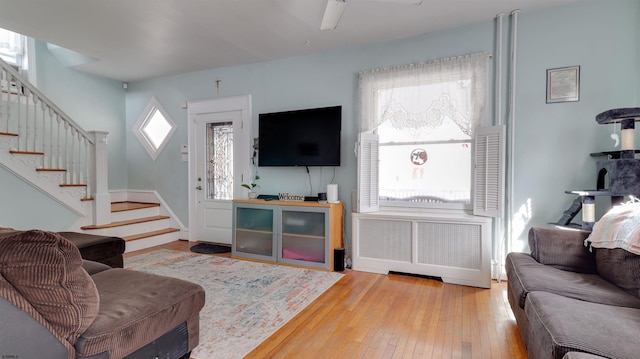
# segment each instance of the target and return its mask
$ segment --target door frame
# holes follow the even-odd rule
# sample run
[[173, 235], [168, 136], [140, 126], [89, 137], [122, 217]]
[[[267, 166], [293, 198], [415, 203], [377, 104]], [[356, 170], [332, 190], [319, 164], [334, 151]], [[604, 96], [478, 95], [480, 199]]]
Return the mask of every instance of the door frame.
[[[252, 117], [251, 102], [251, 95], [241, 95], [237, 96], [193, 101], [188, 101], [188, 156], [189, 160], [188, 165], [188, 179], [189, 223], [189, 228], [195, 228], [197, 225], [197, 199], [196, 190], [197, 182], [194, 175], [195, 170], [196, 150], [196, 117], [202, 114], [237, 111], [241, 111], [242, 130], [238, 137], [235, 133], [234, 136], [234, 141], [240, 140], [240, 144], [238, 153], [234, 152], [234, 163], [240, 165], [243, 178], [250, 178], [251, 174], [250, 153], [250, 145]], [[234, 180], [234, 198], [236, 193], [240, 193], [242, 178]], [[190, 230], [188, 234], [189, 241], [196, 241], [192, 237]]]

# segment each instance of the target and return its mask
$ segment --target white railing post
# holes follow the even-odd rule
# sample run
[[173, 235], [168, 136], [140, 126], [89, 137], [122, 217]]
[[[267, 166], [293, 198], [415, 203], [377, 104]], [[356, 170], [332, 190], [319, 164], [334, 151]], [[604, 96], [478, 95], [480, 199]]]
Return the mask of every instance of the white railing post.
[[91, 195], [94, 200], [94, 224], [99, 225], [111, 223], [111, 198], [108, 189], [108, 153], [107, 138], [108, 132], [102, 131], [88, 131], [94, 144], [90, 162], [92, 162], [89, 183], [90, 188], [94, 191]]

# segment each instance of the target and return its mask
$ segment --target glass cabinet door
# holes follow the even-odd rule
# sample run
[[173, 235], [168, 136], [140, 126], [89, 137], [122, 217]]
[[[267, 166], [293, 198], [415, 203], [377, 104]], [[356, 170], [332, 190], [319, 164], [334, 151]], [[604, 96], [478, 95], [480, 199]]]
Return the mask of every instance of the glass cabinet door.
[[234, 211], [235, 228], [232, 247], [233, 255], [237, 255], [259, 259], [267, 259], [274, 260], [274, 210], [270, 209], [249, 207], [243, 207], [235, 206]]
[[276, 262], [331, 270], [333, 265], [332, 233], [331, 220], [333, 207], [327, 206], [292, 204], [293, 205], [254, 203], [240, 200], [233, 203], [233, 225], [232, 256], [270, 262]]
[[297, 261], [307, 262], [306, 265], [317, 263], [319, 268], [327, 266], [327, 243], [326, 239], [328, 232], [328, 212], [323, 210], [321, 211], [315, 211], [287, 210], [283, 209], [281, 212], [280, 224], [281, 222], [281, 241], [278, 256], [282, 261], [296, 264]]

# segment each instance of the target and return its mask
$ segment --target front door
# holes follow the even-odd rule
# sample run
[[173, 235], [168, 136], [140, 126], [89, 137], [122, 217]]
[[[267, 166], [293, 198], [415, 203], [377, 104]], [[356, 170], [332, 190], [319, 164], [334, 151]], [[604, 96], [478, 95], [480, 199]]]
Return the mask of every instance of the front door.
[[240, 186], [244, 173], [246, 159], [248, 131], [243, 124], [246, 114], [243, 109], [231, 109], [227, 111], [220, 111], [228, 108], [224, 106], [212, 109], [202, 110], [190, 114], [190, 128], [189, 148], [191, 153], [189, 157], [190, 179], [191, 186], [190, 193], [190, 222], [189, 237], [190, 241], [200, 241], [231, 244], [232, 240], [232, 201], [235, 193], [242, 193]]

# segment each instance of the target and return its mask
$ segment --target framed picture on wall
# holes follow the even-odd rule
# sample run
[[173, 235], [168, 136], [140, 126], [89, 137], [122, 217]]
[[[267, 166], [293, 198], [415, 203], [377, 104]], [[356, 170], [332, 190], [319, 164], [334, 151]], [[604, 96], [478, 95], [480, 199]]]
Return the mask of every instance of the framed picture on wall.
[[546, 103], [571, 102], [579, 101], [580, 91], [580, 66], [572, 66], [560, 68], [547, 69], [547, 80]]

